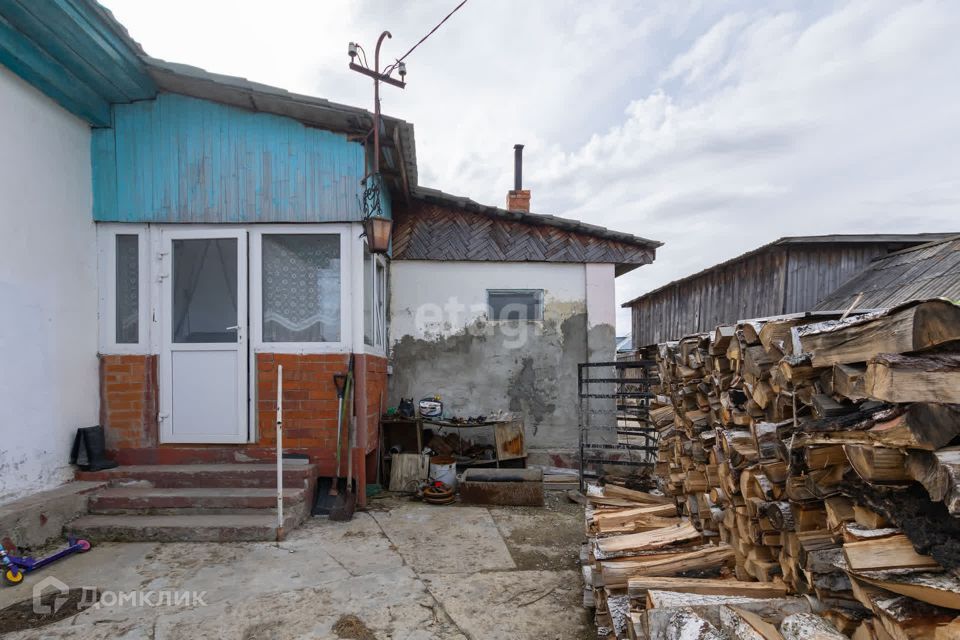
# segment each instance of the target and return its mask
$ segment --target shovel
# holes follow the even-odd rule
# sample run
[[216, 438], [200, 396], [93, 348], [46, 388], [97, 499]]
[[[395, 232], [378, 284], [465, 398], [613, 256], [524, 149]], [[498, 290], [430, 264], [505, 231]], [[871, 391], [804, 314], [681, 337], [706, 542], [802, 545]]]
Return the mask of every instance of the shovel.
[[[356, 503], [356, 497], [353, 487], [352, 469], [353, 453], [352, 455], [354, 430], [352, 426], [352, 418], [346, 417], [347, 431], [346, 437], [348, 462], [346, 493], [337, 496], [334, 505], [330, 508], [329, 519], [333, 521], [350, 521], [354, 514]], [[345, 395], [349, 396], [348, 401], [344, 409], [349, 410], [352, 417], [352, 409], [353, 356], [351, 357], [347, 375]]]
[[344, 399], [348, 374], [334, 374], [334, 382], [338, 399], [338, 419], [336, 445], [336, 462], [337, 460], [336, 474], [329, 491], [329, 496], [337, 496], [341, 465], [341, 436], [343, 420], [343, 415]]

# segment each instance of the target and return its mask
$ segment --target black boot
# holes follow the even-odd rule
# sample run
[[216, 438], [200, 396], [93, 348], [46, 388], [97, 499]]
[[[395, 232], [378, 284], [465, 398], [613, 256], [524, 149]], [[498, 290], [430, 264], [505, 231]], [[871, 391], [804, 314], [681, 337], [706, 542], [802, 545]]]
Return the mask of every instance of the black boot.
[[78, 465], [83, 471], [97, 471], [111, 469], [117, 467], [119, 463], [109, 460], [106, 456], [105, 434], [102, 426], [98, 425], [93, 427], [78, 428], [71, 452], [70, 463]]

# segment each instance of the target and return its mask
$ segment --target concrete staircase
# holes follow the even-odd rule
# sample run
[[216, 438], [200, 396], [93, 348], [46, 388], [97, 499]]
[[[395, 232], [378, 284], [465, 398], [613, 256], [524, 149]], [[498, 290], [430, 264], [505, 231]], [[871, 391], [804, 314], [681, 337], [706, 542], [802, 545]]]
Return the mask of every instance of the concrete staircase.
[[[65, 526], [67, 533], [95, 541], [207, 542], [212, 541], [271, 541], [276, 539], [276, 465], [261, 463], [232, 463], [228, 464], [142, 465], [123, 466], [105, 471], [76, 473], [77, 480], [108, 482], [108, 486], [89, 497], [89, 513]], [[314, 465], [284, 465], [284, 529], [289, 532], [309, 517], [315, 490], [317, 473]]]

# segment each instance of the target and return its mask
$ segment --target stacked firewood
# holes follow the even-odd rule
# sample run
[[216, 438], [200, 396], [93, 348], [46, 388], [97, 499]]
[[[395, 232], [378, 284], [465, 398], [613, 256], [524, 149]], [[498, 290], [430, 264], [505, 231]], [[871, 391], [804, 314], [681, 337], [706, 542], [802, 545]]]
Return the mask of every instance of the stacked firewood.
[[[660, 391], [649, 415], [661, 434], [657, 470], [665, 491], [676, 499], [681, 525], [696, 530], [695, 544], [731, 550], [733, 575], [737, 582], [755, 581], [784, 588], [784, 595], [805, 595], [823, 623], [856, 640], [960, 638], [960, 445], [960, 320], [960, 306], [944, 299], [911, 302], [889, 310], [846, 317], [808, 314], [745, 322], [659, 346]], [[773, 621], [758, 609], [752, 629], [767, 624], [756, 638], [786, 637], [783, 620]], [[599, 515], [596, 548], [602, 548], [604, 514]], [[631, 521], [613, 517], [614, 526], [631, 527]], [[645, 575], [624, 568], [624, 580]]]
[[[585, 586], [584, 605], [593, 608], [599, 638], [641, 638], [650, 640], [756, 638], [799, 640], [815, 637], [825, 640], [843, 639], [826, 620], [812, 614], [818, 608], [813, 600], [787, 594], [789, 589], [782, 581], [764, 582], [736, 580], [732, 574], [736, 555], [732, 545], [705, 537], [687, 517], [680, 516], [672, 499], [656, 494], [610, 484], [588, 487], [586, 512], [587, 540], [580, 555]], [[787, 630], [780, 636], [777, 627]]]

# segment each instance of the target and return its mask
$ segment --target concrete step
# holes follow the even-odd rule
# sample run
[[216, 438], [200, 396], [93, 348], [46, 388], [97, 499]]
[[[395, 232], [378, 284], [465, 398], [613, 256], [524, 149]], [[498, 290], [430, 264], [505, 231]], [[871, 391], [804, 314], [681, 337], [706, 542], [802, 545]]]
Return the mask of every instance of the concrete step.
[[[276, 519], [274, 514], [266, 511], [256, 514], [138, 515], [87, 515], [76, 520], [64, 527], [67, 533], [95, 542], [113, 541], [128, 542], [215, 542], [272, 541], [276, 539]], [[285, 529], [289, 531], [299, 524], [304, 515], [297, 513], [286, 517]]]
[[[248, 513], [258, 510], [274, 510], [276, 506], [276, 490], [272, 488], [243, 488], [221, 487], [199, 488], [113, 487], [102, 490], [89, 499], [89, 513], [94, 514], [114, 514], [171, 515]], [[307, 492], [304, 488], [284, 489], [284, 509], [300, 508], [306, 500]]]
[[[264, 463], [228, 463], [221, 464], [147, 465], [129, 465], [107, 470], [91, 472], [78, 471], [75, 479], [86, 481], [106, 481], [115, 486], [133, 482], [144, 483], [154, 487], [171, 488], [204, 488], [219, 487], [242, 488], [271, 488], [276, 486], [276, 465]], [[316, 478], [316, 467], [312, 465], [294, 465], [284, 464], [283, 479], [285, 487], [296, 488], [309, 488]]]

